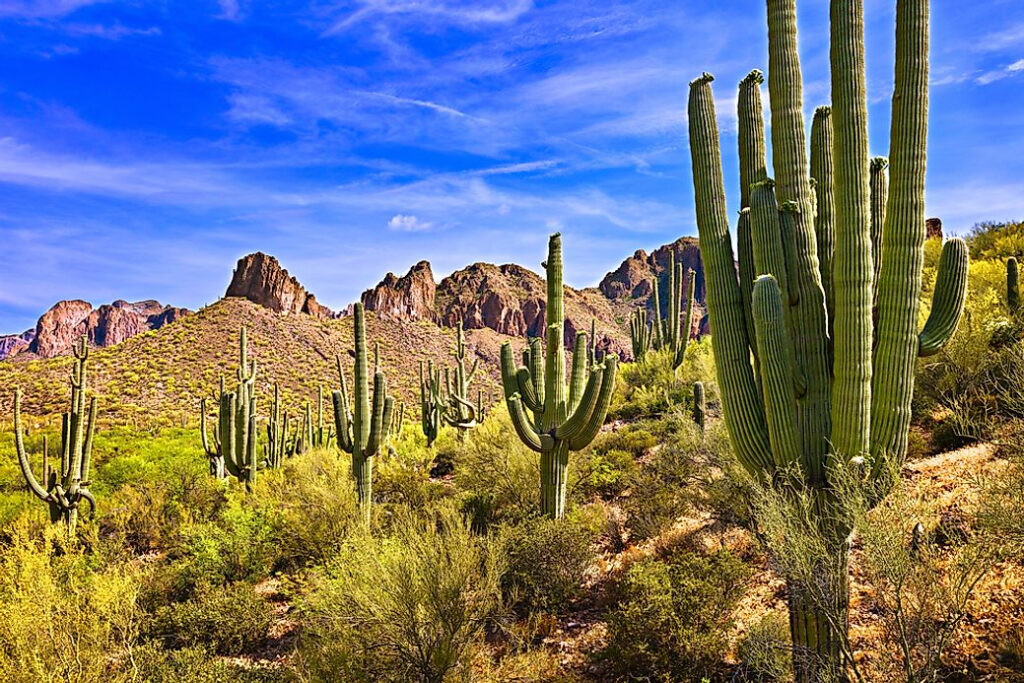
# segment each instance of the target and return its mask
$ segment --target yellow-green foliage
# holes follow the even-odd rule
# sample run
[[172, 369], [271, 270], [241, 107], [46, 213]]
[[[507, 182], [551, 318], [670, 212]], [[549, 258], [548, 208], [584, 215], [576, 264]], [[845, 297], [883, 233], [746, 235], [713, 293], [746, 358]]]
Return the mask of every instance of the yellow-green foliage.
[[659, 416], [675, 405], [683, 405], [692, 398], [692, 386], [695, 381], [702, 381], [708, 390], [707, 397], [708, 402], [717, 400], [717, 388], [710, 340], [705, 338], [689, 344], [683, 364], [677, 369], [673, 370], [671, 353], [666, 349], [648, 352], [642, 362], [621, 364], [609, 414], [611, 419], [630, 419]]
[[382, 539], [354, 533], [329, 565], [309, 577], [302, 609], [304, 629], [297, 655], [301, 672], [312, 681], [429, 681], [460, 680], [467, 676], [476, 650], [480, 645], [485, 627], [499, 615], [501, 563], [495, 544], [486, 537], [474, 536], [459, 514], [449, 510], [423, 517], [408, 515], [397, 521], [390, 536]]
[[63, 536], [63, 528], [34, 526], [22, 517], [6, 527], [6, 538], [0, 549], [0, 680], [16, 683], [56, 680], [82, 682], [130, 680], [133, 674], [132, 653], [137, 644], [142, 615], [138, 602], [141, 573], [130, 563], [104, 565], [81, 551], [77, 544]]

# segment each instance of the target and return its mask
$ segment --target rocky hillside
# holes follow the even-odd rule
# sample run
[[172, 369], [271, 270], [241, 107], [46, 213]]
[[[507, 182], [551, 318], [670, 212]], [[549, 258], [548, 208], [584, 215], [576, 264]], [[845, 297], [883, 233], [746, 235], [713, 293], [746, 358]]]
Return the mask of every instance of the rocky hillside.
[[8, 335], [0, 337], [0, 360], [17, 356], [48, 358], [70, 354], [73, 343], [83, 335], [87, 335], [90, 345], [101, 348], [115, 345], [143, 332], [155, 330], [190, 314], [189, 310], [161, 304], [157, 301], [149, 300], [134, 303], [121, 300], [95, 308], [88, 302], [81, 300], [65, 300], [57, 303], [40, 317], [35, 328], [18, 335]]

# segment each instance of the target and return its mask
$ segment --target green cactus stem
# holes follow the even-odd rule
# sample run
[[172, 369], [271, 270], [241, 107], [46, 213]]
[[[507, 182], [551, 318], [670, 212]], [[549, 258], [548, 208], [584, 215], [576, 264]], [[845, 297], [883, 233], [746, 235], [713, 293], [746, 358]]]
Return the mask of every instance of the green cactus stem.
[[633, 311], [630, 322], [631, 346], [632, 344], [633, 357], [636, 362], [642, 362], [647, 352], [651, 348], [652, 336], [651, 326], [648, 322], [646, 309], [640, 308]]
[[14, 400], [14, 419], [15, 445], [21, 471], [30, 493], [48, 505], [51, 523], [63, 522], [71, 532], [76, 528], [82, 502], [88, 505], [90, 518], [95, 514], [96, 500], [89, 488], [89, 477], [93, 440], [96, 426], [97, 400], [95, 396], [87, 397], [87, 364], [89, 353], [87, 339], [83, 336], [78, 344], [73, 347], [74, 363], [70, 378], [70, 408], [62, 416], [62, 430], [59, 468], [51, 471], [48, 460], [48, 443], [44, 436], [43, 451], [43, 480], [42, 485], [34, 475], [24, 443], [21, 409], [22, 391], [16, 386]]
[[564, 298], [561, 237], [556, 233], [549, 240], [548, 257], [545, 263], [547, 291], [546, 314], [547, 343], [542, 356], [540, 341], [532, 339], [522, 367], [517, 367], [511, 343], [504, 344], [501, 351], [501, 372], [506, 401], [515, 430], [522, 441], [530, 448], [540, 454], [541, 486], [541, 513], [559, 520], [565, 513], [569, 451], [585, 448], [598, 433], [605, 419], [614, 387], [617, 357], [609, 353], [601, 365], [589, 369], [586, 357], [586, 333], [578, 334], [575, 341], [571, 375], [567, 386], [564, 340]]
[[269, 420], [266, 426], [267, 439], [264, 448], [264, 467], [275, 469], [281, 467], [286, 457], [291, 457], [298, 447], [298, 432], [289, 436], [290, 421], [287, 412], [282, 409], [279, 386], [275, 382], [274, 391], [274, 396]]
[[702, 433], [705, 429], [706, 409], [705, 389], [702, 382], [698, 381], [693, 383], [693, 399], [692, 416], [694, 421]]
[[427, 439], [427, 447], [430, 448], [436, 440], [440, 432], [446, 403], [443, 394], [444, 389], [440, 369], [435, 369], [432, 359], [427, 364], [425, 372], [423, 360], [419, 365], [421, 417], [421, 428]]
[[352, 461], [352, 470], [356, 483], [357, 493], [365, 524], [369, 524], [371, 516], [373, 463], [375, 457], [387, 440], [392, 418], [394, 401], [387, 393], [386, 377], [379, 367], [379, 356], [375, 352], [375, 371], [373, 379], [372, 397], [369, 384], [364, 313], [363, 304], [355, 303], [353, 317], [354, 323], [355, 355], [353, 403], [349, 396], [340, 356], [337, 360], [341, 388], [332, 394], [336, 425], [335, 430], [336, 442], [339, 449], [351, 455]]
[[470, 400], [469, 389], [477, 370], [479, 358], [475, 358], [470, 369], [466, 370], [466, 348], [461, 320], [457, 328], [456, 348], [453, 353], [455, 363], [451, 370], [445, 368], [444, 396], [446, 403], [441, 413], [442, 419], [456, 429], [460, 441], [465, 440], [469, 431], [478, 425], [477, 407]]
[[210, 464], [211, 474], [218, 477], [229, 474], [245, 484], [247, 491], [255, 481], [260, 464], [257, 455], [259, 451], [257, 424], [257, 415], [255, 382], [257, 374], [257, 365], [255, 361], [249, 362], [247, 354], [247, 335], [244, 326], [239, 333], [239, 366], [236, 373], [235, 391], [226, 391], [223, 376], [220, 385], [218, 419], [212, 440], [208, 437], [206, 421], [206, 399], [201, 401], [201, 438]]
[[[797, 45], [795, 0], [768, 0], [769, 80], [774, 187], [758, 174], [764, 146], [761, 114], [750, 106], [760, 79], [748, 77], [740, 86], [740, 148], [743, 215], [739, 225], [740, 271], [738, 277], [727, 218], [719, 139], [709, 74], [690, 83], [688, 118], [698, 230], [706, 278], [713, 351], [726, 426], [739, 461], [766, 486], [783, 480], [805, 486], [821, 506], [820, 527], [832, 554], [821, 566], [821, 576], [834, 578], [829, 606], [809, 598], [813, 591], [791, 579], [788, 584], [795, 671], [798, 682], [840, 677], [849, 662], [841, 651], [848, 599], [847, 561], [850, 531], [828, 508], [839, 503], [832, 488], [837, 474], [853, 463], [867, 475], [866, 492], [871, 501], [884, 495], [905, 457], [916, 358], [939, 351], [956, 329], [966, 297], [968, 254], [962, 239], [944, 244], [930, 315], [920, 331], [918, 317], [925, 232], [924, 195], [928, 100], [928, 0], [897, 0], [896, 65], [890, 136], [888, 192], [883, 161], [871, 161], [868, 150], [863, 0], [831, 0], [831, 108], [816, 110], [808, 159], [803, 115], [802, 80]], [[754, 272], [744, 263], [748, 229]], [[800, 477], [787, 476], [798, 467]]]

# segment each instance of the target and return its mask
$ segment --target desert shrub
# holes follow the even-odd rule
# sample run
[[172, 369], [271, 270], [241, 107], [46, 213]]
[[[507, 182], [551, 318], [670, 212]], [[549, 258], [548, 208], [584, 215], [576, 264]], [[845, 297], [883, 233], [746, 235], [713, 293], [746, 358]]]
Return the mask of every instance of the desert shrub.
[[207, 646], [216, 654], [237, 654], [251, 651], [265, 640], [272, 618], [271, 606], [257, 594], [251, 584], [240, 582], [225, 586], [200, 586], [189, 600], [157, 607], [147, 630], [148, 635], [162, 639], [164, 643], [172, 647]]
[[[268, 472], [257, 480], [252, 493], [245, 501], [246, 507], [255, 511], [253, 524], [243, 525], [242, 529], [257, 536], [257, 546], [272, 543], [273, 553], [258, 552], [253, 562], [273, 562], [289, 568], [324, 562], [338, 551], [354, 527], [361, 523], [354, 483], [350, 475], [349, 459], [330, 450], [312, 450], [299, 457], [289, 459], [281, 470]], [[266, 528], [261, 528], [260, 520], [265, 520]], [[247, 516], [239, 510], [239, 517]]]
[[728, 497], [734, 492], [724, 490], [727, 483], [712, 473], [722, 470], [731, 453], [727, 436], [721, 426], [713, 426], [703, 435], [686, 413], [674, 412], [663, 421], [660, 429], [664, 430], [663, 445], [651, 453], [646, 463], [635, 473], [630, 485], [630, 494], [623, 503], [631, 538], [639, 540], [656, 536], [674, 523], [677, 518], [697, 505], [708, 507], [714, 494], [715, 502], [735, 506], [738, 500]]
[[486, 421], [473, 430], [472, 437], [459, 447], [454, 475], [456, 487], [469, 499], [467, 511], [474, 511], [479, 523], [487, 524], [492, 521], [517, 520], [534, 513], [539, 507], [540, 474], [537, 454], [529, 450], [515, 434], [505, 404], [501, 403], [493, 408]]
[[609, 642], [597, 657], [611, 676], [621, 680], [699, 680], [703, 677], [712, 678], [721, 665], [728, 643], [728, 630], [736, 603], [742, 595], [750, 570], [730, 551], [720, 550], [709, 556], [681, 549], [666, 560], [648, 558], [635, 563], [627, 569], [615, 586], [611, 596], [614, 606], [607, 616]]
[[138, 602], [140, 579], [139, 572], [128, 565], [102, 565], [93, 557], [83, 553], [77, 542], [68, 540], [60, 526], [33, 529], [22, 516], [7, 529], [8, 538], [0, 546], [0, 646], [0, 680], [14, 683], [56, 680], [92, 682], [126, 677], [118, 672], [122, 665], [129, 666], [132, 651], [136, 647], [143, 614]]
[[282, 670], [244, 666], [218, 658], [210, 650], [199, 646], [168, 650], [162, 648], [153, 643], [147, 643], [138, 649], [134, 654], [138, 674], [137, 679], [151, 683], [273, 683], [292, 679]]
[[[416, 508], [422, 507], [442, 496], [446, 489], [442, 484], [431, 481], [431, 472], [436, 455], [425, 447], [425, 441], [418, 444], [419, 439], [409, 439], [403, 431], [403, 437], [395, 442], [391, 452], [383, 453], [376, 459], [373, 484], [375, 500], [384, 503], [404, 504]], [[407, 425], [408, 430], [412, 431], [412, 426]]]
[[668, 351], [649, 352], [642, 362], [621, 365], [609, 413], [611, 420], [626, 420], [657, 417], [676, 406], [688, 405], [692, 399], [692, 386], [695, 381], [705, 382], [710, 390], [708, 400], [715, 399], [714, 387], [711, 383], [715, 376], [710, 340], [703, 339], [699, 341], [691, 341], [682, 366], [675, 370], [671, 367], [672, 361]]
[[198, 586], [205, 584], [216, 586], [241, 581], [256, 581], [269, 575], [280, 558], [280, 550], [271, 519], [266, 512], [247, 503], [242, 493], [234, 495], [218, 519], [189, 525], [181, 530], [180, 545], [169, 554], [170, 562], [161, 574], [159, 583], [167, 593], [161, 596], [152, 595], [148, 599], [158, 602], [186, 600]]
[[561, 662], [559, 654], [541, 646], [508, 653], [495, 662], [489, 657], [480, 657], [474, 668], [472, 679], [475, 683], [506, 683], [511, 681], [537, 683], [580, 683], [585, 679]]
[[999, 223], [995, 222], [983, 222], [973, 226], [967, 239], [970, 249], [972, 260], [987, 259], [996, 259], [1003, 260], [1010, 256], [1020, 256], [1024, 251], [1024, 223], [1018, 222]]
[[497, 544], [473, 534], [460, 515], [450, 510], [422, 519], [406, 516], [396, 522], [389, 537], [354, 536], [328, 565], [310, 575], [301, 608], [305, 627], [298, 646], [297, 661], [300, 672], [310, 680], [441, 681], [467, 674], [486, 625], [499, 615], [501, 564]]
[[775, 611], [759, 618], [751, 624], [745, 637], [738, 644], [738, 654], [745, 679], [753, 681], [789, 681], [791, 676], [790, 641], [789, 624], [787, 616]]
[[502, 578], [502, 586], [509, 605], [521, 613], [544, 611], [559, 614], [564, 612], [581, 593], [586, 572], [595, 557], [593, 546], [595, 534], [582, 520], [571, 518], [556, 520], [545, 518], [534, 518], [503, 527], [499, 535], [499, 542], [506, 559], [506, 570]]
[[634, 456], [626, 450], [613, 449], [601, 452], [591, 449], [576, 456], [575, 479], [572, 485], [571, 493], [576, 497], [586, 499], [596, 495], [605, 498], [613, 498], [621, 495], [627, 490], [638, 469]]

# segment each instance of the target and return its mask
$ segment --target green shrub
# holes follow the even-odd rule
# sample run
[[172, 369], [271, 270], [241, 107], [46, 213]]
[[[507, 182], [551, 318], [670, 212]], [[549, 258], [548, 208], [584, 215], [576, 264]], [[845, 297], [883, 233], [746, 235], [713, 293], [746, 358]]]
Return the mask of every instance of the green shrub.
[[15, 683], [54, 680], [93, 682], [115, 678], [122, 664], [130, 661], [131, 650], [137, 645], [143, 613], [138, 603], [140, 579], [138, 570], [127, 564], [104, 566], [95, 557], [85, 554], [75, 542], [67, 540], [62, 526], [32, 527], [23, 516], [6, 529], [8, 539], [0, 544], [0, 679]]
[[467, 497], [476, 498], [472, 505], [475, 510], [489, 510], [486, 518], [492, 520], [518, 520], [530, 515], [539, 507], [540, 476], [538, 456], [524, 445], [515, 433], [508, 415], [507, 408], [503, 402], [494, 407], [484, 423], [474, 429], [470, 439], [458, 446], [454, 477], [456, 488]]
[[[257, 480], [251, 495], [246, 497], [245, 505], [254, 511], [255, 519], [265, 520], [266, 530], [259, 532], [258, 546], [270, 542], [273, 546], [273, 561], [285, 568], [324, 563], [339, 550], [356, 525], [361, 523], [354, 484], [350, 474], [349, 458], [333, 450], [310, 450], [300, 457], [289, 459], [281, 470], [268, 472]], [[257, 561], [270, 562], [260, 551]]]
[[728, 645], [727, 634], [733, 610], [742, 593], [750, 571], [732, 552], [721, 550], [709, 556], [683, 550], [666, 560], [644, 559], [629, 567], [614, 588], [611, 599], [614, 606], [607, 615], [608, 643], [597, 657], [609, 674], [620, 680], [656, 680], [660, 681], [699, 680], [703, 677], [712, 678], [721, 665]]
[[791, 644], [788, 617], [778, 612], [772, 612], [759, 618], [751, 624], [747, 633], [738, 645], [738, 654], [746, 680], [759, 681], [789, 681], [792, 671], [790, 653]]
[[405, 517], [397, 520], [389, 537], [380, 539], [356, 534], [327, 566], [310, 574], [301, 608], [304, 626], [297, 653], [297, 665], [302, 676], [314, 681], [438, 681], [467, 676], [487, 623], [499, 616], [501, 563], [496, 544], [474, 535], [459, 514], [444, 509], [435, 517], [420, 519]]
[[237, 654], [252, 651], [265, 640], [272, 620], [272, 607], [256, 593], [252, 585], [243, 581], [225, 586], [200, 586], [190, 600], [157, 607], [147, 632], [152, 636], [160, 638], [169, 646], [180, 647], [203, 645], [208, 646], [217, 654]]
[[166, 650], [148, 642], [134, 653], [138, 675], [136, 679], [152, 683], [274, 683], [291, 679], [284, 671], [277, 669], [247, 667], [216, 658], [214, 654], [202, 647], [191, 647], [173, 650]]
[[503, 527], [499, 535], [499, 542], [506, 559], [506, 571], [501, 581], [508, 604], [521, 613], [543, 611], [557, 614], [564, 613], [570, 605], [581, 593], [586, 572], [596, 557], [593, 548], [595, 534], [578, 519], [553, 520], [546, 518], [534, 518]]

